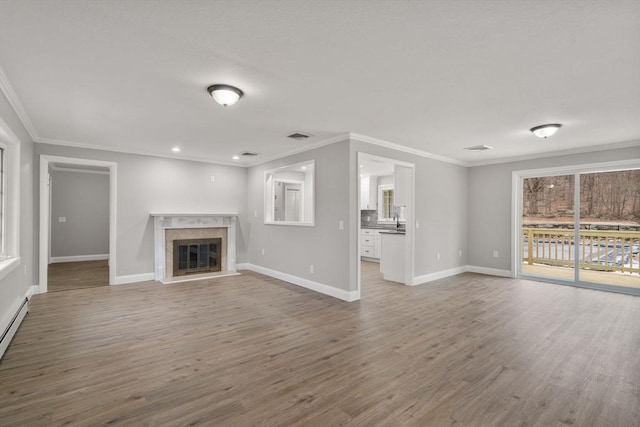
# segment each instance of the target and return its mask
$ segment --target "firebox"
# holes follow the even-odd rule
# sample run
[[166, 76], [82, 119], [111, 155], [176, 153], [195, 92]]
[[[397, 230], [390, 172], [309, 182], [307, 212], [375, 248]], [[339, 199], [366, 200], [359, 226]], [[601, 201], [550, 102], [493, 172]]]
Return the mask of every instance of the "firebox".
[[174, 240], [173, 245], [173, 276], [181, 276], [191, 274], [196, 274], [221, 271], [221, 262], [222, 238], [212, 238], [210, 239], [196, 239]]

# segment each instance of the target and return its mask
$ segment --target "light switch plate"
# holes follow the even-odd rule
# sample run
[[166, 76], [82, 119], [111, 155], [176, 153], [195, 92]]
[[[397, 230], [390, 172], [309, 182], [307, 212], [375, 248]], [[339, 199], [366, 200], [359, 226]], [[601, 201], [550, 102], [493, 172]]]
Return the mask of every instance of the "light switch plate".
[[66, 223], [67, 218], [65, 217], [58, 217], [58, 222], [61, 223]]

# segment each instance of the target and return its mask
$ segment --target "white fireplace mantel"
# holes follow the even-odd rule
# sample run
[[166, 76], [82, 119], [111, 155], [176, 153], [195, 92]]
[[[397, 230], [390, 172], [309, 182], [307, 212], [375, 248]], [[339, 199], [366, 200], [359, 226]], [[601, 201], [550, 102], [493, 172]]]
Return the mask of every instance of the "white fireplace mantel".
[[238, 214], [183, 213], [151, 213], [150, 215], [154, 220], [154, 268], [155, 280], [162, 281], [166, 278], [165, 269], [165, 229], [171, 229], [198, 228], [227, 228], [227, 260], [226, 271], [229, 273], [236, 273], [236, 226]]

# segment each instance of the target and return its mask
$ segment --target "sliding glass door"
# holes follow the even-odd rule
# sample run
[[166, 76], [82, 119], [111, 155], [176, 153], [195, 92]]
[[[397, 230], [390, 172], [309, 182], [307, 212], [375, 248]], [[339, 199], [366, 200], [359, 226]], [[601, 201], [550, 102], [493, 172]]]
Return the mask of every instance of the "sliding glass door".
[[609, 171], [579, 171], [569, 174], [524, 174], [520, 176], [520, 198], [519, 243], [518, 254], [520, 258], [518, 275], [534, 277], [556, 282], [609, 290], [640, 294], [640, 169]]

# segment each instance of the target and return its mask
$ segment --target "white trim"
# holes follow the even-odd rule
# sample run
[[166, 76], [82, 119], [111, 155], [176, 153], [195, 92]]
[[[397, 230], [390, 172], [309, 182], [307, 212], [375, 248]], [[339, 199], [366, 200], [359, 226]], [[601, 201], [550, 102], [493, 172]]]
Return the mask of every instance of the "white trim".
[[8, 275], [12, 271], [16, 269], [21, 263], [21, 257], [17, 257], [13, 258], [10, 258], [0, 261], [0, 279], [2, 279]]
[[156, 275], [152, 272], [150, 273], [134, 274], [132, 275], [116, 276], [114, 281], [110, 284], [115, 285], [119, 285], [135, 283], [143, 282], [148, 281], [154, 281]]
[[249, 263], [243, 263], [238, 265], [238, 269], [245, 269], [284, 281], [320, 293], [349, 302], [355, 301], [359, 299], [359, 291], [348, 291], [336, 288], [332, 286], [313, 281], [286, 273], [281, 272], [264, 267]]
[[25, 295], [28, 300], [31, 300], [32, 296], [39, 293], [38, 292], [39, 289], [37, 285], [32, 285], [34, 286], [29, 287]]
[[77, 262], [90, 261], [109, 260], [109, 254], [97, 254], [95, 255], [87, 255], [69, 256], [55, 257], [51, 257], [50, 263], [56, 263]]
[[565, 175], [578, 173], [601, 172], [610, 172], [618, 170], [626, 170], [640, 168], [640, 156], [639, 158], [597, 163], [581, 164], [538, 169], [520, 170], [513, 171], [513, 173], [522, 178], [554, 176], [561, 174]]
[[467, 272], [477, 273], [479, 274], [510, 278], [514, 277], [511, 271], [507, 270], [499, 269], [468, 265], [466, 268]]
[[241, 275], [236, 271], [224, 271], [222, 272], [216, 272], [208, 274], [199, 274], [192, 276], [187, 276], [173, 277], [166, 280], [162, 279], [158, 280], [163, 284], [167, 285], [202, 280], [208, 280], [232, 276]]
[[109, 175], [109, 171], [98, 170], [82, 169], [78, 169], [62, 167], [55, 165], [57, 164], [52, 164], [50, 168], [53, 171], [82, 173], [89, 174], [94, 174]]
[[0, 143], [4, 149], [4, 176], [3, 183], [4, 187], [3, 191], [4, 195], [4, 214], [1, 219], [4, 222], [0, 225], [3, 229], [4, 235], [4, 249], [0, 243], [0, 254], [6, 258], [0, 262], [0, 278], [5, 276], [19, 266], [20, 262], [20, 210], [21, 202], [20, 197], [21, 193], [20, 188], [21, 172], [21, 142], [15, 134], [2, 118], [0, 118]]
[[349, 133], [348, 135], [350, 139], [357, 141], [385, 147], [393, 150], [411, 154], [444, 162], [466, 167], [470, 167], [470, 164], [466, 162], [447, 157], [434, 154], [421, 150], [394, 143], [371, 137], [355, 133]]
[[472, 162], [467, 166], [472, 167], [484, 166], [498, 164], [518, 162], [523, 161], [540, 159], [553, 157], [557, 157], [594, 152], [635, 147], [640, 147], [640, 141], [634, 140], [602, 145], [572, 149], [533, 154], [485, 161], [476, 162]]
[[454, 268], [440, 271], [419, 276], [415, 276], [410, 284], [412, 286], [422, 285], [433, 281], [449, 277], [463, 273], [467, 271], [467, 266], [461, 266]]
[[116, 279], [117, 213], [117, 163], [90, 159], [64, 157], [48, 155], [40, 155], [40, 175], [39, 184], [40, 212], [39, 268], [39, 293], [47, 293], [47, 278], [49, 255], [50, 198], [49, 175], [49, 164], [54, 163], [61, 163], [78, 165], [108, 167], [110, 172], [109, 180], [109, 284], [115, 284]]
[[15, 112], [21, 121], [26, 130], [33, 141], [36, 141], [40, 139], [29, 117], [18, 98], [1, 66], [0, 68], [0, 88], [6, 97]]

